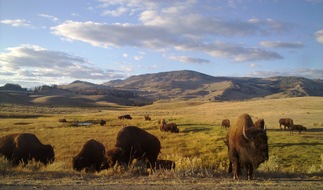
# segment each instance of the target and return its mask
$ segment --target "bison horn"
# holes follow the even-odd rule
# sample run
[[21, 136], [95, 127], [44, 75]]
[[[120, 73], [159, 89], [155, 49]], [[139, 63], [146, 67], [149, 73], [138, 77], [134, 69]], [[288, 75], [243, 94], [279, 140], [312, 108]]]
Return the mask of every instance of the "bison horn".
[[245, 129], [246, 130], [244, 125], [243, 130], [243, 137], [244, 135], [245, 139], [250, 140], [247, 136], [246, 133]]

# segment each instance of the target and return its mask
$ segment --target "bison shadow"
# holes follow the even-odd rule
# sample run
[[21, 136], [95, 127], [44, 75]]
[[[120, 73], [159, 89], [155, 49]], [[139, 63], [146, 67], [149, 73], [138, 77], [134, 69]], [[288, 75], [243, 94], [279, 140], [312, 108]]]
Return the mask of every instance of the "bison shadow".
[[[212, 130], [211, 128], [203, 127], [197, 127], [201, 125], [196, 124], [184, 124], [179, 126], [183, 127], [181, 126], [187, 126], [182, 130], [179, 131], [183, 133], [198, 132], [207, 132]], [[197, 125], [195, 126], [193, 125]]]
[[[307, 132], [323, 132], [323, 128], [307, 128]], [[305, 132], [306, 132], [306, 131], [305, 130]]]

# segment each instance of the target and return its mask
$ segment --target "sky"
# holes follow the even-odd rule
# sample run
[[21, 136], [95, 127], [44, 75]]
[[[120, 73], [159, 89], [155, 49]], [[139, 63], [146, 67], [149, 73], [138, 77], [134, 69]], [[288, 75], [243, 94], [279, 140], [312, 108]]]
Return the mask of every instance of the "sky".
[[23, 87], [32, 87], [41, 85], [68, 84], [76, 80], [80, 80], [99, 84], [117, 79], [124, 79], [134, 75], [183, 70], [192, 70], [213, 76], [246, 77], [298, 76], [314, 79], [323, 79], [323, 0], [166, 0], [43, 0], [0, 0], [0, 86], [8, 83], [21, 85]]

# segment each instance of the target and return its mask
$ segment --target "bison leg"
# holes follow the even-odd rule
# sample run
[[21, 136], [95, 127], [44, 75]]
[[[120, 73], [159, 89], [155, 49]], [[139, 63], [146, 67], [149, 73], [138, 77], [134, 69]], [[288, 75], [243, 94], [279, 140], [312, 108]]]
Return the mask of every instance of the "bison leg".
[[232, 166], [232, 162], [230, 160], [228, 171], [228, 173], [231, 173], [233, 169]]
[[248, 164], [247, 167], [247, 178], [248, 180], [252, 180], [253, 178], [253, 168], [252, 164]]

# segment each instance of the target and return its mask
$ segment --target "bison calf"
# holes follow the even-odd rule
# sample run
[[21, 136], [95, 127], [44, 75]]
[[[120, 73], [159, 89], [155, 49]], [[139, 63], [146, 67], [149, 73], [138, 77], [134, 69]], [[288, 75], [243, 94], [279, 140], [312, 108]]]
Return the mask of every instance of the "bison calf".
[[306, 127], [305, 127], [301, 125], [293, 125], [288, 129], [290, 129], [290, 133], [293, 133], [294, 129], [295, 131], [299, 131], [300, 134], [301, 132], [302, 131], [307, 130]]
[[0, 139], [0, 154], [4, 155], [7, 160], [12, 161], [12, 165], [15, 166], [22, 162], [27, 165], [30, 160], [35, 159], [35, 161], [39, 161], [46, 165], [54, 162], [55, 157], [54, 152], [54, 147], [50, 145], [46, 145], [42, 144], [39, 140], [34, 134], [26, 133], [22, 133], [18, 134], [13, 134], [5, 136]]
[[83, 146], [81, 150], [73, 159], [73, 169], [80, 171], [84, 169], [88, 170], [89, 169], [94, 168], [98, 172], [102, 170], [103, 169], [107, 169], [108, 167], [107, 163], [107, 159], [105, 156], [106, 151], [105, 146], [101, 143], [93, 139], [89, 139]]

